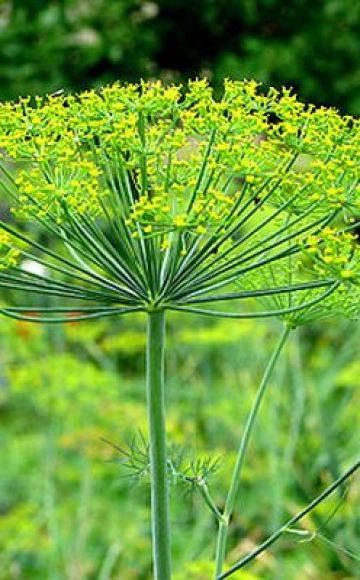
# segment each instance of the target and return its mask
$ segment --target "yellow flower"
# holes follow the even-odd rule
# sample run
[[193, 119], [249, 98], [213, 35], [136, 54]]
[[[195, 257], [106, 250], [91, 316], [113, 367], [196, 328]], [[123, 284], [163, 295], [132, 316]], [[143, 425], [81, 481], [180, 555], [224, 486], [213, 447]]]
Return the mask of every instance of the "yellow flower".
[[176, 227], [183, 227], [187, 225], [187, 219], [186, 215], [182, 214], [175, 216], [175, 217], [173, 222]]
[[352, 270], [348, 269], [349, 270], [342, 270], [341, 273], [341, 277], [345, 279], [348, 279], [353, 277], [354, 273]]
[[201, 234], [199, 235], [206, 233], [206, 228], [204, 226], [200, 225], [198, 225], [196, 229], [196, 233]]

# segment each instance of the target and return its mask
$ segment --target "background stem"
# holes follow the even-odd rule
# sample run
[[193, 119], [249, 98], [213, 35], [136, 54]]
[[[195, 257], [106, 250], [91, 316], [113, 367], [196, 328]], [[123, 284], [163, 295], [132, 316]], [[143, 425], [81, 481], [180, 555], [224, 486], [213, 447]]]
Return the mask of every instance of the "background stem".
[[165, 328], [165, 316], [163, 311], [156, 311], [148, 313], [147, 355], [146, 359], [147, 367], [147, 398], [150, 439], [151, 487], [151, 509], [154, 576], [155, 580], [171, 580], [171, 563], [169, 505], [169, 499], [166, 454], [165, 408], [164, 393], [164, 350]]
[[283, 330], [278, 342], [265, 370], [250, 412], [248, 416], [243, 435], [241, 440], [235, 465], [233, 470], [231, 483], [225, 504], [223, 516], [223, 521], [219, 523], [218, 535], [216, 552], [215, 579], [221, 574], [224, 562], [226, 549], [226, 544], [230, 518], [233, 511], [235, 502], [239, 489], [241, 473], [248, 446], [249, 441], [260, 406], [262, 400], [267, 388], [271, 374], [285, 344], [291, 329], [287, 324]]
[[284, 532], [288, 531], [291, 527], [302, 519], [312, 510], [329, 496], [360, 468], [360, 460], [358, 460], [344, 473], [301, 511], [287, 521], [287, 523], [273, 533], [259, 546], [243, 558], [231, 568], [217, 578], [217, 580], [222, 580], [234, 574], [236, 571], [241, 569], [278, 540]]

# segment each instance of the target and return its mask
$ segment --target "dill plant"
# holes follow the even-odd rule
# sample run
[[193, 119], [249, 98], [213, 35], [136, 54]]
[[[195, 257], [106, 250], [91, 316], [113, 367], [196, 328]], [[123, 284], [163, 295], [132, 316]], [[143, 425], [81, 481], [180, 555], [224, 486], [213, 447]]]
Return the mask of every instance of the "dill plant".
[[[29, 303], [2, 306], [3, 315], [27, 321], [60, 323], [69, 320], [86, 320], [143, 311], [148, 321], [146, 366], [154, 573], [156, 580], [169, 580], [171, 573], [168, 472], [172, 464], [167, 454], [164, 395], [165, 316], [170, 311], [236, 319], [272, 317], [282, 318], [285, 327], [266, 370], [244, 430], [224, 511], [220, 513], [211, 496], [200, 463], [194, 476], [181, 476], [197, 486], [219, 524], [215, 577], [223, 579], [247, 563], [281, 535], [287, 526], [224, 574], [223, 570], [229, 519], [233, 510], [248, 443], [269, 377], [291, 330], [313, 320], [338, 314], [356, 317], [359, 310], [359, 248], [355, 234], [360, 207], [359, 182], [360, 120], [340, 115], [335, 110], [303, 105], [288, 89], [261, 92], [255, 81], [225, 81], [221, 98], [216, 100], [205, 80], [196, 80], [184, 86], [164, 86], [159, 82], [109, 86], [75, 95], [28, 98], [0, 105], [0, 134], [2, 186], [11, 199], [18, 226], [2, 220], [0, 235], [0, 286], [29, 299]], [[24, 222], [36, 222], [56, 243], [50, 247], [39, 241], [20, 226]], [[60, 297], [62, 306], [44, 306], [30, 301], [38, 295]], [[32, 260], [44, 268], [36, 273], [22, 267], [24, 261]], [[340, 483], [358, 468], [359, 462], [346, 473]]]

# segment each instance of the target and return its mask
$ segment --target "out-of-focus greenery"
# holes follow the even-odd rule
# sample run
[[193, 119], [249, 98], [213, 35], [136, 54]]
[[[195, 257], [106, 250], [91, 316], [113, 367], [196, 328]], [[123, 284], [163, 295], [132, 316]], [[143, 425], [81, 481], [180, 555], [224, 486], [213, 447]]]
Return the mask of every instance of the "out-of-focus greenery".
[[[144, 361], [144, 319], [135, 316], [126, 320], [70, 323], [60, 327], [41, 326], [1, 319], [1, 363], [0, 394], [2, 469], [0, 489], [0, 580], [21, 579], [151, 579], [148, 481], [134, 482], [119, 461], [119, 455], [103, 438], [124, 447], [140, 429], [146, 435], [146, 415], [142, 374]], [[329, 484], [358, 454], [359, 428], [358, 349], [359, 331], [352, 323], [335, 327], [331, 324], [312, 327], [310, 334], [294, 336], [275, 374], [261, 413], [244, 474], [243, 489], [232, 523], [229, 562], [236, 560]], [[169, 325], [167, 373], [168, 383], [169, 437], [179, 450], [185, 449], [187, 457], [220, 457], [220, 467], [211, 480], [211, 492], [220, 507], [229, 482], [238, 439], [269, 352], [281, 329], [273, 322], [205, 321], [173, 316]], [[356, 578], [359, 564], [341, 551], [342, 547], [357, 553], [360, 522], [358, 477], [354, 477], [348, 486], [345, 501], [321, 533], [339, 547], [334, 548], [321, 539], [299, 544], [296, 537], [286, 536], [272, 550], [236, 578], [244, 580], [308, 580]], [[175, 534], [173, 547], [176, 579], [210, 580], [216, 524], [200, 498], [181, 487], [172, 489], [172, 516]], [[303, 522], [303, 530], [316, 531], [338, 504], [344, 490], [321, 506]]]
[[224, 77], [239, 78], [255, 78], [268, 84], [293, 86], [302, 99], [339, 107], [346, 112], [357, 114], [360, 110], [360, 69], [357, 62], [360, 49], [360, 4], [351, 0], [296, 0], [290, 3], [279, 0], [198, 0], [192, 3], [180, 0], [16, 0], [0, 0], [0, 98], [15, 98], [19, 95], [51, 92], [59, 89], [72, 90], [106, 83], [115, 79], [129, 80], [158, 77], [177, 80], [188, 76], [207, 75], [218, 85]]

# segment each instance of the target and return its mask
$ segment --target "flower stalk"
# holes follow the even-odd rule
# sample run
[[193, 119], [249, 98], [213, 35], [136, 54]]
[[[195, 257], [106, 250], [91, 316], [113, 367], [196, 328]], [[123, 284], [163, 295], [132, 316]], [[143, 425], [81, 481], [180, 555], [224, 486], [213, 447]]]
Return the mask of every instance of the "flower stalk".
[[283, 350], [291, 330], [290, 325], [285, 325], [277, 344], [268, 363], [259, 386], [253, 405], [248, 416], [239, 448], [226, 501], [222, 519], [219, 524], [216, 552], [215, 575], [216, 579], [222, 572], [226, 551], [226, 544], [228, 533], [230, 519], [233, 512], [235, 503], [239, 490], [241, 479], [242, 471], [249, 443], [260, 407], [268, 386], [272, 372]]
[[170, 535], [169, 502], [168, 477], [167, 472], [165, 413], [164, 386], [164, 353], [165, 331], [165, 315], [163, 310], [148, 312], [147, 355], [146, 359], [147, 375], [147, 394], [148, 418], [150, 437], [151, 500], [153, 554], [154, 576], [155, 580], [171, 580], [171, 558]]

